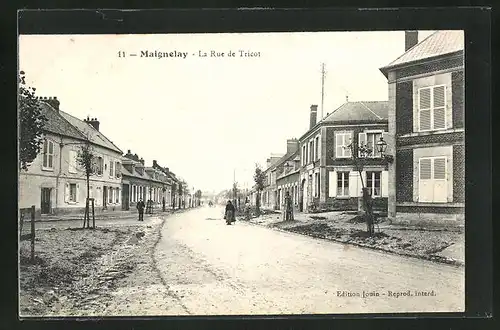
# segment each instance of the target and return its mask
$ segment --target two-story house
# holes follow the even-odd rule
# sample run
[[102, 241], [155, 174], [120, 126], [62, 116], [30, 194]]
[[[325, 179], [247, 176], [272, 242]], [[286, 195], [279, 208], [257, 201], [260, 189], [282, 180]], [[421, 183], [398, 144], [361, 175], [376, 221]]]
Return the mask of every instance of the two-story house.
[[397, 214], [404, 214], [406, 219], [449, 218], [453, 219], [462, 218], [464, 213], [465, 186], [464, 109], [464, 31], [437, 31], [418, 43], [418, 35], [416, 31], [405, 31], [406, 45], [404, 54], [380, 70], [388, 78], [389, 96], [389, 125], [388, 152], [394, 153], [394, 163], [390, 166], [389, 175], [390, 194], [389, 203], [389, 218], [398, 219]]
[[261, 207], [267, 209], [277, 209], [277, 200], [276, 177], [276, 169], [275, 164], [285, 155], [281, 154], [271, 154], [269, 158], [267, 158], [266, 163], [266, 168], [264, 172], [266, 178], [263, 190], [261, 194]]
[[121, 208], [121, 150], [100, 131], [99, 122], [96, 118], [81, 120], [61, 110], [59, 101], [56, 97], [45, 98], [39, 98], [42, 114], [48, 119], [44, 128], [44, 141], [41, 151], [30, 165], [27, 171], [21, 170], [19, 178], [19, 207], [28, 207], [34, 204], [38, 214], [57, 214], [74, 211], [82, 211], [86, 206], [87, 189], [85, 171], [77, 162], [78, 153], [81, 147], [89, 143], [95, 156], [94, 172], [89, 181], [90, 185], [89, 197], [94, 198], [96, 210]]
[[287, 139], [287, 153], [277, 161], [275, 165], [276, 177], [277, 200], [276, 204], [278, 209], [281, 209], [287, 191], [292, 199], [292, 201], [294, 206], [298, 206], [299, 173], [300, 162], [299, 143], [298, 139]]
[[[388, 103], [384, 101], [363, 101], [351, 102], [347, 100], [344, 104], [317, 123], [317, 106], [312, 104], [310, 114], [310, 129], [299, 140], [301, 155], [299, 201], [301, 210], [309, 211], [357, 209], [363, 185], [369, 188], [374, 201], [375, 208], [386, 209], [388, 192], [387, 184], [388, 180], [387, 162], [377, 150], [376, 143], [388, 130]], [[370, 155], [363, 160], [363, 166], [360, 177], [359, 169], [353, 159], [352, 151], [358, 153], [359, 144], [367, 145], [374, 150]], [[348, 148], [352, 143], [354, 148]]]

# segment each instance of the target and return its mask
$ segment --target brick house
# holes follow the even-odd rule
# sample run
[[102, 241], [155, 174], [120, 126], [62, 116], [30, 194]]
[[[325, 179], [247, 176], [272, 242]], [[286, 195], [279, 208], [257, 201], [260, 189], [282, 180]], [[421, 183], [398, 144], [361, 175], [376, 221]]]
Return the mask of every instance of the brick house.
[[[355, 146], [354, 152], [358, 152], [357, 147], [359, 143], [366, 143], [372, 146], [388, 131], [388, 101], [367, 101], [351, 102], [348, 101], [317, 123], [317, 106], [312, 104], [310, 115], [310, 129], [299, 140], [300, 156], [299, 211], [341, 210], [358, 209], [358, 199], [361, 195], [362, 184], [359, 173], [354, 165], [350, 149], [346, 147], [352, 142]], [[365, 185], [370, 188], [376, 209], [386, 210], [387, 206], [388, 189], [387, 185], [388, 179], [387, 162], [376, 150], [366, 160], [361, 176]]]
[[380, 70], [388, 78], [389, 96], [389, 126], [388, 151], [395, 155], [395, 160], [389, 170], [389, 182], [391, 194], [389, 202], [389, 216], [396, 220], [403, 215], [408, 219], [417, 221], [429, 218], [435, 219], [446, 218], [456, 219], [463, 217], [465, 197], [464, 102], [464, 38], [463, 31], [437, 31], [418, 43], [418, 35], [416, 31], [405, 31], [406, 45], [404, 54]]
[[95, 174], [90, 176], [90, 197], [95, 198], [96, 211], [108, 209], [116, 209], [121, 207], [121, 150], [100, 131], [100, 123], [96, 118], [81, 120], [61, 110], [59, 101], [56, 97], [47, 98], [39, 98], [42, 113], [48, 120], [45, 125], [43, 134], [44, 140], [41, 151], [29, 166], [27, 171], [21, 170], [19, 176], [19, 208], [35, 205], [37, 215], [56, 214], [71, 212], [83, 212], [86, 203], [87, 191], [85, 172], [77, 163], [78, 149], [85, 144], [88, 138], [93, 151], [97, 156], [95, 164], [96, 168]]

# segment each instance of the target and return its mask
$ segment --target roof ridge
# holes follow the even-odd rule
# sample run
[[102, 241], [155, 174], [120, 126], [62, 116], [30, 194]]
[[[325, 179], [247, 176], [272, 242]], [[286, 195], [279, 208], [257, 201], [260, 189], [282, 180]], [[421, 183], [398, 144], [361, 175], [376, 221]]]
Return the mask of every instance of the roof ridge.
[[42, 102], [44, 103], [53, 110], [55, 114], [61, 118], [68, 124], [72, 127], [81, 135], [83, 140], [88, 140], [88, 137], [87, 137], [76, 127], [71, 123], [63, 116], [62, 116], [60, 112], [67, 113], [61, 110], [56, 110], [50, 103], [43, 101]]

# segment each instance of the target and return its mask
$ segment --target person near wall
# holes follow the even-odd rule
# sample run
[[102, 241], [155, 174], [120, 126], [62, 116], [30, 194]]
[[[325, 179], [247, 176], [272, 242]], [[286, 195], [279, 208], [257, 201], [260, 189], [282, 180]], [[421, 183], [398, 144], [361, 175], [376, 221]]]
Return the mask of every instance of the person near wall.
[[250, 203], [248, 199], [249, 198], [246, 198], [245, 205], [245, 218], [246, 220], [250, 220]]
[[138, 211], [139, 215], [139, 221], [144, 221], [144, 211], [145, 205], [141, 198], [141, 200], [137, 203], [136, 207]]

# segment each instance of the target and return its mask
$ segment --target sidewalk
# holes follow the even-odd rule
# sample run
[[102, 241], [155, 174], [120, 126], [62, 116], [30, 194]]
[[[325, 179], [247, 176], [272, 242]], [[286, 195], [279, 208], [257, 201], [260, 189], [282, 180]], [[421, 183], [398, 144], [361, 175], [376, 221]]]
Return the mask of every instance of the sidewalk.
[[[135, 208], [130, 210], [107, 210], [95, 212], [95, 218], [100, 220], [107, 219], [113, 219], [134, 218], [138, 217], [138, 212]], [[83, 212], [77, 212], [73, 213], [62, 214], [48, 215], [43, 215], [40, 217], [35, 219], [35, 222], [65, 221], [76, 220], [83, 220], [84, 214]], [[184, 209], [167, 209], [164, 213], [161, 208], [156, 208], [158, 209], [153, 209], [153, 215], [160, 215], [172, 213], [181, 210], [188, 210], [188, 208]], [[145, 214], [145, 216], [150, 214]]]
[[465, 242], [463, 228], [423, 228], [385, 223], [381, 223], [375, 227], [375, 234], [370, 238], [366, 233], [366, 226], [364, 222], [356, 222], [356, 214], [339, 211], [320, 213], [294, 213], [294, 221], [282, 221], [281, 213], [277, 212], [252, 218], [249, 222], [279, 230], [288, 231], [310, 236], [373, 249], [381, 250], [386, 252], [457, 265], [464, 265], [465, 254], [464, 249]]

